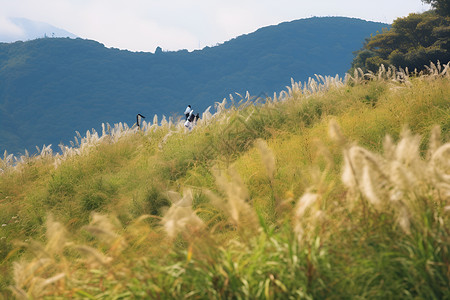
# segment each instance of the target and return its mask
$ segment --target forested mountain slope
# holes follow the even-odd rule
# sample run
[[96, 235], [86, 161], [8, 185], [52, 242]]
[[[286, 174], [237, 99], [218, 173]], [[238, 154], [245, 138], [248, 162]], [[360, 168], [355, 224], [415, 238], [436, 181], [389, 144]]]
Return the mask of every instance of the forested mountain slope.
[[132, 125], [138, 112], [152, 119], [154, 114], [170, 116], [180, 115], [188, 103], [198, 112], [235, 92], [244, 93], [248, 91], [255, 96], [269, 95], [289, 84], [291, 78], [302, 82], [314, 74], [329, 75], [344, 74], [350, 67], [353, 56], [352, 52], [361, 49], [364, 39], [389, 25], [342, 17], [325, 17], [298, 20], [262, 28], [250, 34], [243, 35], [217, 46], [191, 52], [186, 50], [173, 52], [138, 53], [107, 48], [95, 41], [79, 39], [59, 38], [48, 38], [9, 44], [0, 44], [0, 150], [16, 153], [39, 146], [53, 144], [55, 150], [60, 142], [66, 144], [73, 138], [76, 130], [82, 132], [94, 128], [99, 129], [102, 122], [115, 123], [121, 121]]

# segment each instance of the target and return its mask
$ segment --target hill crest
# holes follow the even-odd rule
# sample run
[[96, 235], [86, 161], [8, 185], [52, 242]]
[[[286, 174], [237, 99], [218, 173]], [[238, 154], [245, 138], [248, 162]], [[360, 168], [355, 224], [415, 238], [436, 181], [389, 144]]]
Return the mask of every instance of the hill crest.
[[48, 38], [9, 44], [0, 44], [0, 138], [0, 151], [19, 152], [46, 144], [68, 143], [73, 137], [75, 131], [84, 132], [93, 128], [99, 129], [101, 123], [126, 122], [132, 124], [137, 113], [151, 116], [155, 114], [177, 117], [181, 114], [187, 104], [191, 104], [197, 112], [205, 110], [209, 106], [235, 92], [244, 94], [248, 91], [252, 95], [270, 95], [286, 86], [292, 78], [298, 81], [304, 81], [315, 74], [328, 75], [344, 74], [350, 67], [353, 57], [352, 52], [360, 49], [365, 38], [389, 25], [342, 17], [321, 17], [288, 22], [262, 28], [253, 33], [241, 36], [217, 46], [191, 52], [184, 50], [158, 53], [134, 52], [110, 48], [91, 40], [60, 38]]
[[3, 30], [0, 34], [0, 42], [4, 42], [9, 43], [19, 41], [26, 41], [40, 38], [49, 37], [62, 37], [77, 38], [76, 35], [63, 29], [54, 26], [47, 23], [31, 20], [24, 18], [14, 17], [6, 19], [7, 24], [9, 24], [9, 30]]

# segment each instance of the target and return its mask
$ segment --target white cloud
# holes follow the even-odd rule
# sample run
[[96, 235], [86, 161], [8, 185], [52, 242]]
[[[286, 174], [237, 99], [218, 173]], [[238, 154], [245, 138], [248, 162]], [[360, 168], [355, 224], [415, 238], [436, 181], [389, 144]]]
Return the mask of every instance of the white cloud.
[[227, 6], [229, 7], [224, 7], [220, 10], [216, 12], [216, 16], [215, 20], [216, 24], [224, 36], [228, 39], [232, 38], [244, 33], [258, 29], [257, 25], [258, 23], [258, 15], [253, 13], [252, 9], [248, 7], [242, 6]]
[[[194, 34], [181, 27], [171, 26], [170, 24], [164, 25], [160, 24], [151, 18], [145, 18], [142, 11], [136, 10], [132, 10], [130, 6], [112, 2], [105, 5], [102, 0], [90, 5], [87, 9], [79, 13], [79, 21], [77, 34], [83, 37], [100, 41], [109, 47], [116, 47], [121, 49], [130, 48], [136, 51], [153, 51], [158, 46], [168, 50], [175, 50], [180, 48], [180, 45], [184, 45], [189, 48], [194, 48], [197, 43], [197, 39]], [[97, 37], [102, 37], [101, 41]]]

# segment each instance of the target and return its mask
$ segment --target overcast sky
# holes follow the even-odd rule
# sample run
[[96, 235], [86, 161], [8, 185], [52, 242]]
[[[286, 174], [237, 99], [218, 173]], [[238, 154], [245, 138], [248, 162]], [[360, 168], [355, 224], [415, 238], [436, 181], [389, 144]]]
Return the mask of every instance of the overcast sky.
[[106, 46], [135, 51], [153, 52], [158, 45], [165, 50], [174, 50], [185, 49], [192, 50], [215, 45], [240, 35], [252, 32], [262, 27], [288, 21], [316, 16], [345, 16], [386, 23], [391, 23], [396, 18], [406, 16], [410, 13], [422, 12], [431, 8], [418, 0], [269, 0], [113, 0], [0, 0], [0, 32], [13, 32], [19, 30], [8, 18], [19, 17], [47, 23], [66, 30], [82, 38], [91, 39], [101, 42]]

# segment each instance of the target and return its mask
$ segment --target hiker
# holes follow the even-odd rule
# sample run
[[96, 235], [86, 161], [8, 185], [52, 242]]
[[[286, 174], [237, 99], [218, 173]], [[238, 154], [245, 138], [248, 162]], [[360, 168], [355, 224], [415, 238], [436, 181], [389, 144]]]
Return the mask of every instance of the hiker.
[[138, 113], [136, 116], [136, 123], [138, 128], [140, 129], [140, 118], [142, 119], [146, 119], [144, 118], [146, 117]]
[[191, 105], [188, 105], [184, 113], [186, 117], [186, 121], [188, 119], [189, 115], [193, 110], [191, 109]]
[[194, 121], [195, 117], [195, 116], [193, 112], [193, 110], [190, 111], [192, 112], [190, 112], [188, 120], [192, 123]]
[[191, 130], [192, 126], [191, 128], [191, 122], [190, 124], [189, 120], [186, 120], [184, 124], [184, 126], [190, 130]]
[[193, 124], [192, 124], [195, 118], [195, 116], [192, 109], [191, 109], [189, 113], [187, 114], [185, 124], [184, 122], [184, 126], [190, 130], [192, 129]]

